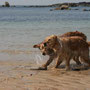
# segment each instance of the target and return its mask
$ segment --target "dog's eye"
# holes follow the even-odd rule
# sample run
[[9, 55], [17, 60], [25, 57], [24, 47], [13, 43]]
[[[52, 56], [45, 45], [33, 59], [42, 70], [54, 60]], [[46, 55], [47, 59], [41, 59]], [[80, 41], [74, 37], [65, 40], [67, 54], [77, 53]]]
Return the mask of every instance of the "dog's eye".
[[41, 48], [39, 47], [38, 47], [39, 49]]
[[44, 43], [45, 48], [47, 45], [47, 43]]

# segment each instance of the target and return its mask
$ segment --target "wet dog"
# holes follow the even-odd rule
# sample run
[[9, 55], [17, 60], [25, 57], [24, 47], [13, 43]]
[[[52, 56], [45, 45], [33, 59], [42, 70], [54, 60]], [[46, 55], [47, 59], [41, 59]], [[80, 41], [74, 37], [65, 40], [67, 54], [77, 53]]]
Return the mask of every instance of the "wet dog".
[[[41, 43], [33, 46], [35, 47], [33, 48], [39, 48], [41, 51], [43, 55], [49, 55], [49, 60], [40, 68], [47, 69], [47, 67], [53, 60], [56, 56], [56, 54], [54, 50], [50, 48], [46, 47], [48, 48], [44, 47], [48, 45], [47, 44], [45, 41]], [[59, 38], [64, 37], [78, 36], [82, 37], [83, 40], [86, 40], [88, 38], [85, 36], [86, 35], [80, 32], [76, 31], [74, 32], [68, 32], [60, 36], [58, 36]], [[79, 60], [79, 56], [77, 55], [78, 56], [74, 56], [73, 59], [79, 66], [81, 64]], [[56, 68], [60, 65], [59, 64], [54, 67]], [[50, 46], [52, 46], [51, 44]], [[62, 63], [61, 61], [60, 63]]]
[[[47, 37], [44, 42], [42, 46], [44, 46], [42, 47], [46, 49], [45, 50], [49, 48], [54, 50], [55, 55], [56, 56], [52, 58], [54, 59], [55, 57], [57, 60], [57, 64], [56, 62], [55, 68], [59, 67], [57, 66], [60, 65], [65, 59], [66, 65], [66, 70], [69, 70], [70, 68], [70, 60], [76, 57], [80, 57], [81, 61], [82, 61], [88, 64], [89, 65], [90, 65], [89, 54], [89, 46], [87, 42], [80, 37], [76, 36], [68, 37], [62, 37], [60, 38], [55, 35], [50, 35], [52, 36]], [[48, 59], [49, 65], [51, 63], [51, 59], [50, 62]], [[46, 68], [47, 66], [45, 63], [44, 67]]]

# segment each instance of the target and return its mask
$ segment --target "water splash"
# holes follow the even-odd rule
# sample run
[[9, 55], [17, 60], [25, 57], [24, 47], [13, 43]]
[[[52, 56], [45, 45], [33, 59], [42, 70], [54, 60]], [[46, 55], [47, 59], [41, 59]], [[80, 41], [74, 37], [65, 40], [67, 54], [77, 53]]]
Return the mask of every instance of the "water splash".
[[35, 56], [35, 60], [38, 65], [41, 65], [43, 61], [43, 58], [38, 54], [36, 55]]

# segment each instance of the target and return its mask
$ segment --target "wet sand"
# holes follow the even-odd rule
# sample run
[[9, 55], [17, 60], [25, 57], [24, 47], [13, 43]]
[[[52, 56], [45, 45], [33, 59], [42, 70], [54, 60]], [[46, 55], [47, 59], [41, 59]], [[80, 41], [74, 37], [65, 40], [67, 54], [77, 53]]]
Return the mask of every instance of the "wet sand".
[[65, 71], [65, 69], [63, 68], [56, 69], [52, 69], [52, 66], [48, 68], [49, 69], [44, 71], [42, 70], [30, 70], [31, 68], [35, 66], [37, 67], [37, 65], [29, 62], [30, 61], [0, 61], [0, 90], [90, 90], [90, 69], [86, 70], [74, 71]]

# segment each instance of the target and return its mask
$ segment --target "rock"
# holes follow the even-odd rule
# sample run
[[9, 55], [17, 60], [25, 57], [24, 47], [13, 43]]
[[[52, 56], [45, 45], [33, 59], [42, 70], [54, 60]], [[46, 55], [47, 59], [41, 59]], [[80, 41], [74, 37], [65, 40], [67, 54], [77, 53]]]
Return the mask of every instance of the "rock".
[[65, 10], [69, 9], [69, 6], [67, 5], [62, 5], [60, 8], [61, 10]]
[[69, 5], [67, 6], [72, 7], [85, 6], [89, 6], [90, 8], [90, 2], [79, 2], [77, 3], [64, 3], [52, 4], [52, 7], [59, 7], [63, 5]]
[[90, 6], [90, 2], [79, 2], [79, 6]]
[[86, 9], [83, 9], [83, 11], [90, 11], [90, 10]]
[[5, 7], [10, 7], [10, 4], [7, 2], [5, 2]]
[[73, 9], [76, 10], [80, 10], [78, 9]]
[[83, 9], [83, 11], [86, 11], [86, 9]]
[[50, 9], [50, 11], [53, 11], [55, 9]]
[[77, 7], [79, 5], [76, 3], [68, 3], [69, 7]]
[[31, 77], [33, 74], [30, 74]]
[[63, 5], [60, 7], [55, 8], [55, 10], [70, 10], [69, 6], [67, 5]]
[[60, 9], [62, 8], [59, 7], [55, 8], [55, 10], [62, 10]]
[[5, 7], [5, 5], [2, 5], [2, 7]]

